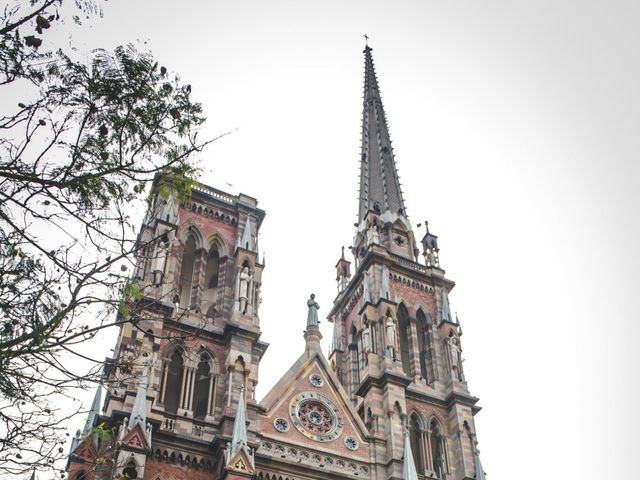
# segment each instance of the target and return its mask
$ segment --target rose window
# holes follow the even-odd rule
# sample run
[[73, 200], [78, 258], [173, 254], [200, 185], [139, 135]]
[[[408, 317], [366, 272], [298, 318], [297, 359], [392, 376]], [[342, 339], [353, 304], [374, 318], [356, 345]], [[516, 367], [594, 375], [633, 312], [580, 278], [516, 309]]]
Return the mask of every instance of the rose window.
[[339, 414], [336, 405], [327, 397], [319, 393], [311, 392], [302, 392], [292, 398], [289, 408], [289, 413], [292, 423], [298, 431], [307, 437], [320, 442], [328, 442], [336, 439], [341, 435], [343, 428], [343, 422]]
[[299, 419], [304, 428], [311, 432], [319, 434], [330, 432], [334, 425], [334, 418], [325, 405], [316, 401], [310, 401], [300, 405], [298, 413]]

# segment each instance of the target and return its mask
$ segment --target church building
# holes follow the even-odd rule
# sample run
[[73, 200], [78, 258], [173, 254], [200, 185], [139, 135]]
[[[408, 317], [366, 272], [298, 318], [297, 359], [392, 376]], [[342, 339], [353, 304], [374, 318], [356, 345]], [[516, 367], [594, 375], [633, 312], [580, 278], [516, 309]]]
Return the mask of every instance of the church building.
[[[299, 344], [300, 355], [263, 399], [255, 399], [260, 361], [268, 346], [261, 338], [260, 304], [264, 260], [260, 258], [258, 236], [265, 214], [254, 197], [230, 194], [196, 182], [187, 198], [178, 198], [169, 179], [158, 177], [154, 183], [154, 199], [139, 234], [139, 255], [134, 279], [142, 295], [122, 325], [112, 359], [107, 360], [104, 373], [106, 399], [98, 391], [83, 431], [74, 439], [68, 464], [69, 480], [133, 479], [156, 480], [316, 480], [328, 478], [350, 480], [484, 480], [474, 422], [478, 399], [469, 393], [462, 360], [461, 326], [451, 311], [448, 295], [454, 285], [440, 265], [437, 237], [428, 230], [422, 238], [416, 237], [404, 203], [370, 47], [366, 45], [358, 214], [350, 255], [344, 252], [336, 265], [337, 295], [328, 316], [334, 330], [328, 359], [321, 350], [316, 299], [309, 297], [305, 333]], [[303, 326], [304, 319], [288, 318], [288, 322]]]

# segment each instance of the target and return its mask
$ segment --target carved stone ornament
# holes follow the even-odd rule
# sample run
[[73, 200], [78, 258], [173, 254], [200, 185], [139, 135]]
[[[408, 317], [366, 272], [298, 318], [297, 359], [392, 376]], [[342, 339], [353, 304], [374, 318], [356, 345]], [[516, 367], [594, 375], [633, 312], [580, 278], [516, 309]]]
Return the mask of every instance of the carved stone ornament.
[[336, 439], [341, 435], [343, 428], [343, 422], [337, 413], [337, 409], [333, 402], [325, 396], [314, 392], [304, 392], [295, 396], [291, 401], [289, 408], [289, 412], [292, 423], [304, 436], [313, 440], [321, 442], [328, 442]]

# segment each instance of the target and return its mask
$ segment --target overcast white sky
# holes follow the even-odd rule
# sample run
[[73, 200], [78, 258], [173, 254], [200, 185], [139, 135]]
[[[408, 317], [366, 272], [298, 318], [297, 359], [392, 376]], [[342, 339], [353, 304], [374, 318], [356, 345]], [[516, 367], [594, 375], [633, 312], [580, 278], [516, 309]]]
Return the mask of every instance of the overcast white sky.
[[[194, 97], [203, 103], [208, 119], [204, 134], [212, 136], [237, 128], [236, 132], [215, 143], [202, 156], [205, 183], [235, 193], [241, 191], [256, 197], [267, 213], [259, 244], [266, 255], [261, 320], [263, 339], [271, 344], [261, 364], [260, 398], [302, 351], [307, 296], [314, 291], [325, 315], [335, 295], [334, 267], [342, 245], [350, 244], [356, 215], [363, 65], [363, 32], [369, 34], [409, 214], [414, 225], [427, 219], [440, 241], [442, 265], [457, 285], [450, 299], [462, 322], [466, 374], [471, 392], [481, 398], [476, 424], [484, 466], [490, 480], [632, 478], [638, 443], [638, 286], [640, 230], [638, 211], [640, 104], [640, 3], [636, 1], [503, 0], [411, 1], [136, 1], [114, 0], [105, 3], [103, 20], [93, 22], [87, 46], [109, 47], [137, 40], [145, 42], [159, 61], [192, 85]], [[331, 325], [323, 321], [324, 351], [329, 348]]]

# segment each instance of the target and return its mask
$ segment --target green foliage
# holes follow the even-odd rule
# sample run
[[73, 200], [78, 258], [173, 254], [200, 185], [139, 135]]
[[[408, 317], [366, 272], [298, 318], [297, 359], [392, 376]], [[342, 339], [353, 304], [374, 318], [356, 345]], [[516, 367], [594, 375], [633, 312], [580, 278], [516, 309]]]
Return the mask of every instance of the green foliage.
[[[173, 193], [180, 202], [189, 198], [195, 174], [192, 157], [209, 142], [198, 141], [198, 129], [204, 121], [201, 105], [191, 99], [191, 88], [149, 55], [128, 44], [112, 51], [97, 50], [90, 53], [88, 62], [78, 61], [74, 49], [62, 50], [51, 44], [49, 31], [62, 27], [59, 12], [62, 0], [12, 1], [0, 13], [0, 87], [4, 98], [15, 98], [15, 102], [0, 113], [0, 422], [5, 428], [0, 436], [0, 475], [21, 475], [35, 467], [47, 467], [60, 455], [56, 446], [64, 439], [62, 425], [46, 402], [57, 395], [72, 395], [72, 388], [86, 388], [87, 382], [100, 380], [100, 361], [77, 351], [79, 345], [93, 338], [101, 328], [135, 318], [136, 305], [144, 294], [128, 272], [140, 248], [134, 229], [140, 219], [129, 216], [144, 207], [144, 200], [154, 181], [163, 200]], [[73, 21], [100, 13], [99, 0], [73, 0], [78, 13]], [[86, 361], [96, 361], [79, 372], [76, 367]]]

